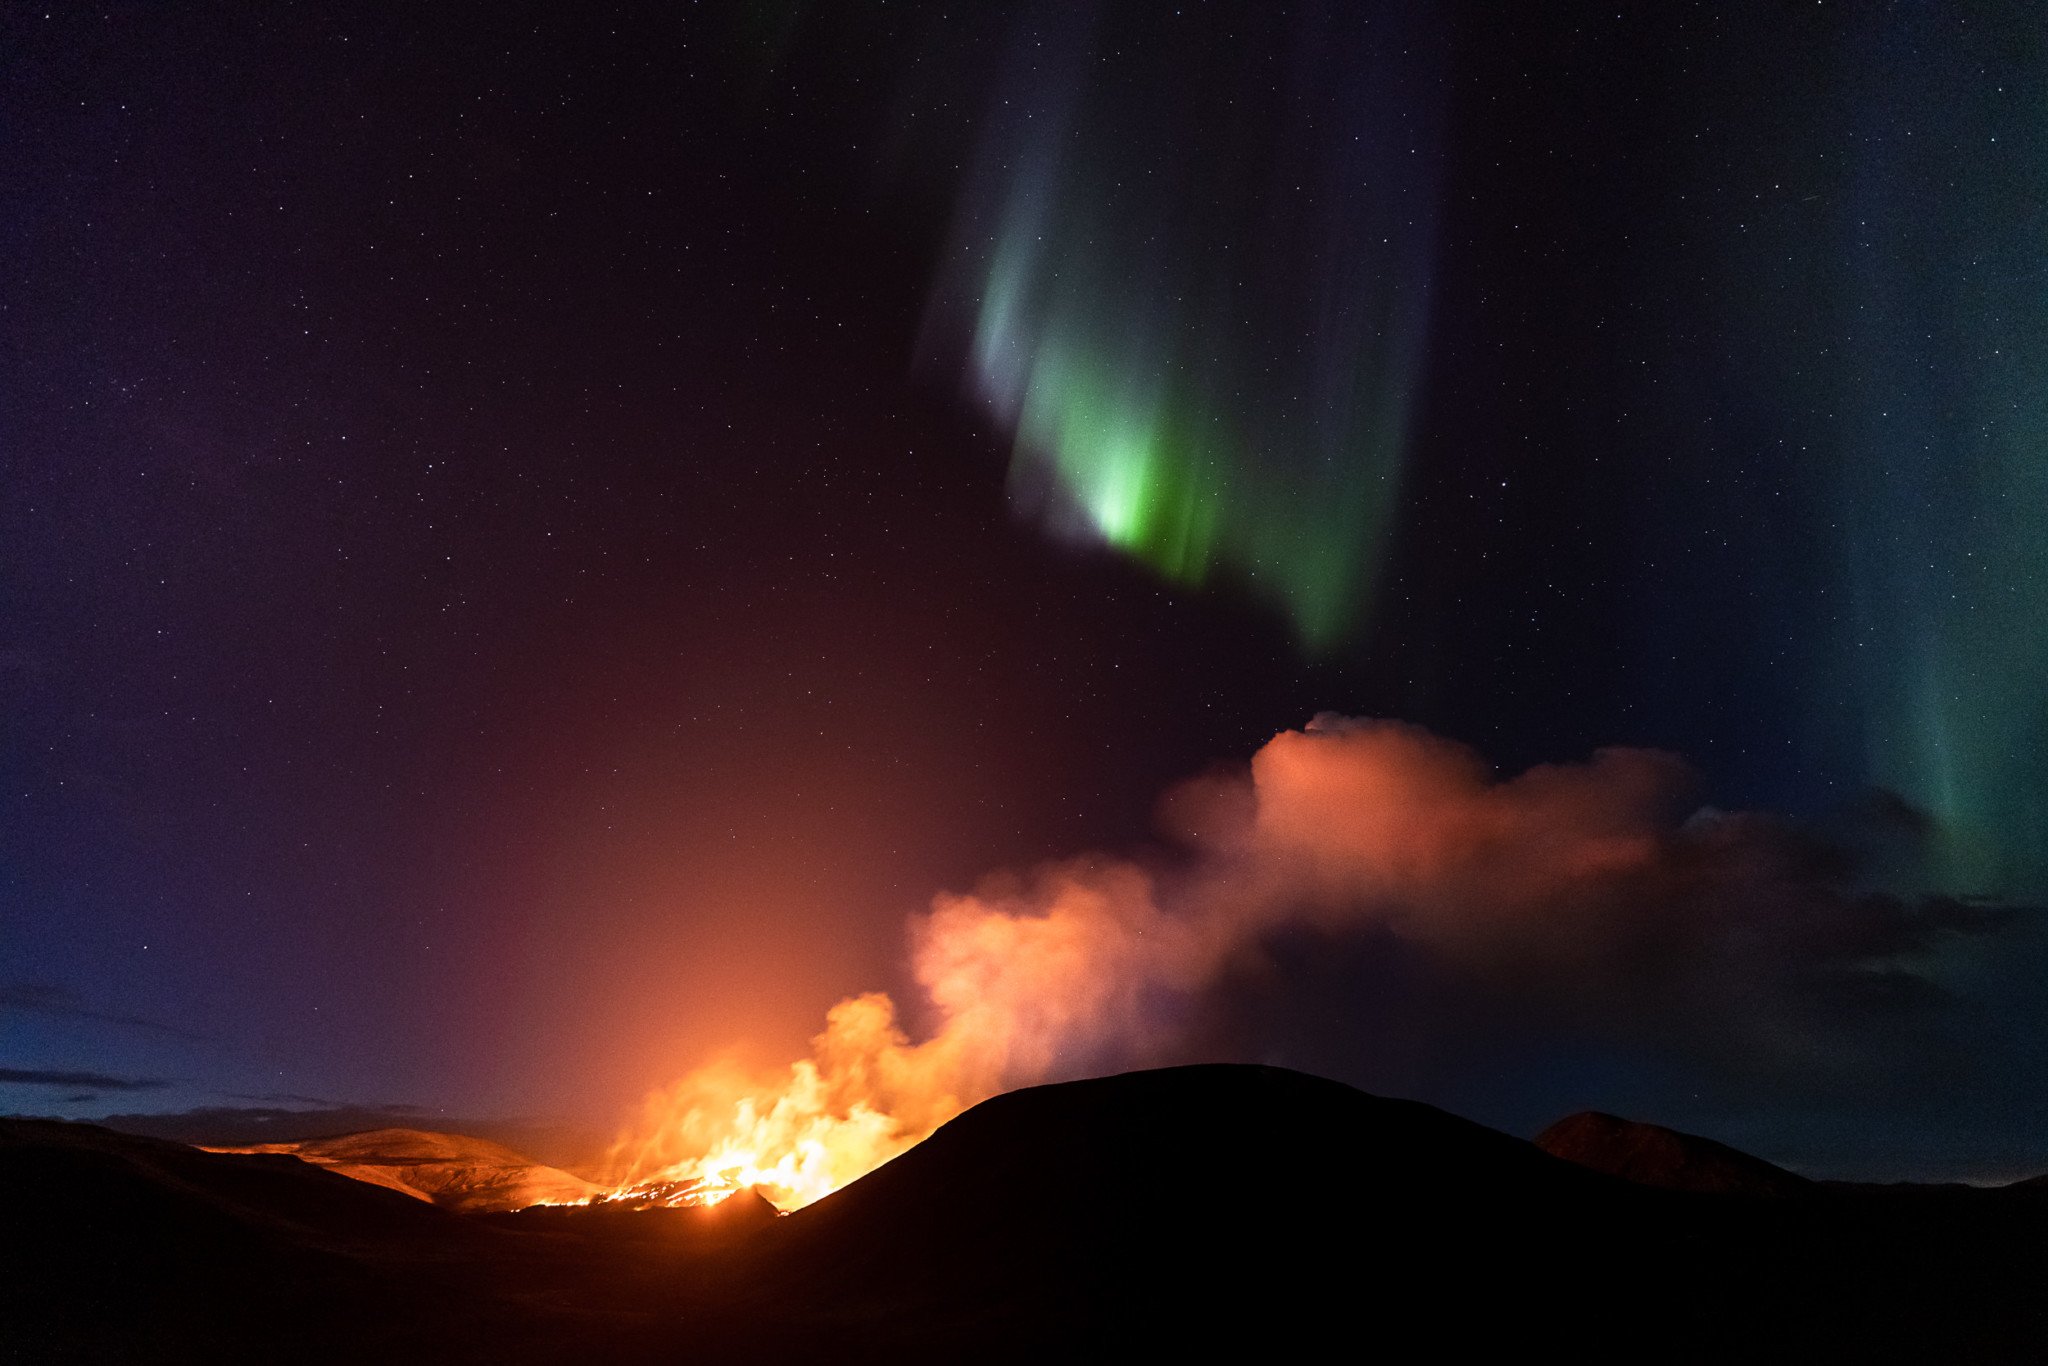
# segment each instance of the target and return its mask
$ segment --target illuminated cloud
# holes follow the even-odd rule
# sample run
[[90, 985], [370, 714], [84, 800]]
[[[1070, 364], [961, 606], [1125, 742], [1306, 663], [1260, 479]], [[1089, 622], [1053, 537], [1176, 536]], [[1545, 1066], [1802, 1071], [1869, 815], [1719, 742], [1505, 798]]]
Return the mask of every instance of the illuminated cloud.
[[1373, 943], [1419, 962], [1457, 988], [1434, 1007], [1439, 1025], [1514, 1036], [1535, 1030], [1664, 1057], [1668, 1066], [1701, 1077], [1799, 1075], [1815, 1088], [1929, 1060], [1904, 1047], [1893, 1026], [1942, 1007], [1949, 950], [2007, 924], [2011, 913], [1944, 898], [1907, 899], [1859, 884], [1852, 861], [1780, 821], [1695, 808], [1690, 771], [1668, 754], [1618, 749], [1498, 781], [1473, 751], [1408, 725], [1326, 717], [1265, 744], [1244, 774], [1194, 783], [1169, 799], [1165, 814], [1187, 842], [1178, 854], [1147, 859], [1085, 858], [991, 879], [969, 895], [942, 895], [911, 926], [911, 963], [930, 1033], [914, 1043], [888, 997], [871, 992], [835, 1006], [809, 1057], [775, 1080], [713, 1066], [652, 1098], [641, 1131], [619, 1151], [622, 1179], [764, 1184], [781, 1204], [807, 1203], [909, 1146], [967, 1105], [1017, 1085], [1182, 1057], [1190, 1048], [1257, 1050], [1256, 1031], [1225, 1039], [1203, 1029], [1280, 938]]

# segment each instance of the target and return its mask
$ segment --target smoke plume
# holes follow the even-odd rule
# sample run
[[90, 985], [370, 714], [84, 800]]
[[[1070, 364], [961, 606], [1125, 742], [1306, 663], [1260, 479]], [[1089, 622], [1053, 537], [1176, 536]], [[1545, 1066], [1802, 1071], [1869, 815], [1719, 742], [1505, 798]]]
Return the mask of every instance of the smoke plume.
[[1506, 1002], [1549, 1027], [1626, 1038], [1712, 1066], [1715, 1057], [1798, 1071], [1851, 1065], [1860, 1022], [1942, 998], [1939, 951], [1949, 939], [1990, 929], [2000, 914], [1964, 901], [1899, 899], [1860, 887], [1845, 855], [1781, 821], [1696, 808], [1690, 771], [1669, 754], [1620, 748], [1498, 781], [1473, 751], [1406, 724], [1324, 717], [1263, 745], [1245, 771], [1198, 780], [1170, 794], [1161, 811], [1173, 846], [1146, 858], [1081, 858], [991, 879], [967, 895], [942, 895], [910, 925], [911, 965], [929, 1030], [914, 1041], [886, 994], [855, 995], [832, 1008], [808, 1058], [765, 1080], [721, 1062], [650, 1098], [643, 1125], [617, 1152], [627, 1184], [652, 1180], [764, 1185], [782, 1205], [807, 1204], [909, 1147], [967, 1106], [1003, 1090], [1067, 1076], [1172, 1059], [1195, 1041], [1215, 1049], [1215, 1015], [1268, 965], [1279, 940], [1375, 945], [1425, 961], [1477, 1000]]

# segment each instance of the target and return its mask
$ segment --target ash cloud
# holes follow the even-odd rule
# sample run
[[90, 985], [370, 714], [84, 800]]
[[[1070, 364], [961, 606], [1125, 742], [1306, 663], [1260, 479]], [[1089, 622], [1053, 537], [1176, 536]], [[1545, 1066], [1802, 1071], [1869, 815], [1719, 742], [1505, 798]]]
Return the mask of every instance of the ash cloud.
[[[1169, 795], [1161, 813], [1175, 846], [1142, 858], [1082, 858], [991, 878], [969, 895], [940, 895], [909, 932], [923, 1038], [914, 1042], [887, 995], [865, 994], [835, 1006], [809, 1057], [767, 1093], [726, 1069], [704, 1070], [652, 1099], [642, 1132], [626, 1148], [628, 1173], [706, 1174], [743, 1165], [755, 1180], [777, 1152], [786, 1195], [822, 1192], [908, 1146], [963, 1107], [1005, 1089], [1086, 1073], [1197, 1058], [1251, 1058], [1303, 1066], [1526, 1130], [1571, 1109], [1599, 1106], [1671, 1122], [1788, 1103], [1885, 1118], [1895, 1131], [1935, 1118], [1929, 1097], [1997, 1085], [2026, 1063], [1987, 1045], [1982, 948], [2035, 929], [2019, 909], [1872, 884], [1910, 865], [1911, 819], [1883, 806], [1882, 861], [1773, 817], [1698, 807], [1693, 774], [1670, 754], [1620, 748], [1498, 780], [1474, 751], [1409, 725], [1326, 716], [1267, 742], [1245, 770], [1206, 777]], [[806, 1150], [838, 1168], [803, 1170]]]
[[[1209, 778], [1168, 797], [1165, 819], [1184, 841], [1182, 859], [1076, 861], [939, 902], [915, 930], [917, 977], [939, 1011], [941, 1035], [960, 1028], [1002, 1040], [993, 1073], [1000, 1085], [1016, 1085], [1094, 1054], [1144, 1061], [1181, 1052], [1192, 1031], [1223, 1047], [1217, 1029], [1190, 1029], [1234, 991], [1287, 992], [1289, 945], [1399, 960], [1417, 990], [1408, 1010], [1453, 1034], [1540, 1030], [1592, 1044], [1605, 1040], [1709, 1076], [1775, 1076], [1804, 1083], [1912, 1061], [1897, 1030], [1873, 1038], [1875, 1026], [1920, 1018], [1959, 1002], [1959, 962], [1971, 946], [2012, 928], [2019, 911], [1945, 896], [1911, 896], [1864, 885], [1862, 859], [1776, 817], [1697, 808], [1693, 774], [1669, 754], [1619, 748], [1498, 781], [1473, 751], [1408, 725], [1323, 717], [1262, 747], [1245, 773]], [[1401, 990], [1387, 979], [1359, 990]]]

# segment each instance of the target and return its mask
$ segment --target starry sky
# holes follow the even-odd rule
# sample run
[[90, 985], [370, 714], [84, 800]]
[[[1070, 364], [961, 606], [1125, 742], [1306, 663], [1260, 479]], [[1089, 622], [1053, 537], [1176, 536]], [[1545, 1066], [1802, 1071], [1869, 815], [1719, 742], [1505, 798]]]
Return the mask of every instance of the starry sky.
[[1401, 719], [1473, 748], [1505, 776], [1621, 744], [1680, 755], [1706, 808], [1778, 813], [1861, 895], [1978, 908], [1969, 930], [1928, 935], [1863, 1034], [1876, 1062], [1918, 1048], [1893, 1085], [1834, 1092], [1769, 1067], [1545, 1036], [1360, 943], [1273, 943], [1267, 995], [1239, 984], [1207, 1049], [1309, 1067], [1524, 1131], [1587, 1104], [1703, 1128], [1812, 1170], [1969, 1175], [2048, 1167], [2048, 956], [2032, 909], [2048, 892], [2048, 37], [2019, 12], [1931, 5], [1021, 4], [761, 3], [620, 6], [13, 6], [0, 13], [0, 708], [0, 1109], [53, 1115], [334, 1108], [607, 1125], [642, 1093], [722, 1047], [764, 1064], [792, 1057], [842, 994], [904, 987], [904, 917], [993, 870], [1154, 841], [1159, 794], [1325, 712]]

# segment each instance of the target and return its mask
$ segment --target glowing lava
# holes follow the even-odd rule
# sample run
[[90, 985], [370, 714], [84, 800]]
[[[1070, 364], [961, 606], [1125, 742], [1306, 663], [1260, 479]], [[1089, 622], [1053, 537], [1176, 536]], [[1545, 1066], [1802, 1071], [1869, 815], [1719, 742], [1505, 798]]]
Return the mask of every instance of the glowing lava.
[[930, 1044], [912, 1047], [894, 1025], [894, 1007], [885, 995], [871, 994], [843, 1000], [828, 1013], [826, 1030], [813, 1040], [813, 1056], [793, 1063], [779, 1076], [759, 1077], [728, 1063], [713, 1063], [649, 1097], [638, 1131], [613, 1149], [614, 1169], [623, 1174], [605, 1200], [648, 1206], [710, 1205], [750, 1187], [785, 1212], [811, 1204], [904, 1151], [964, 1107], [944, 1083], [942, 1060]]

